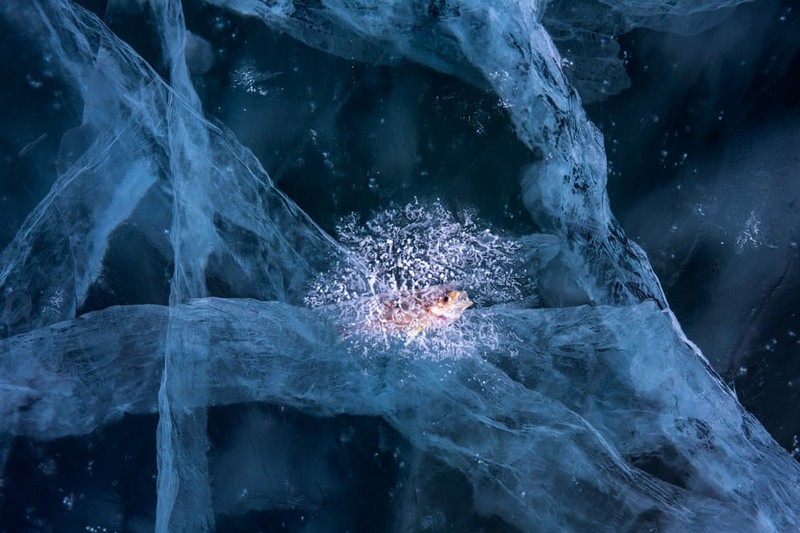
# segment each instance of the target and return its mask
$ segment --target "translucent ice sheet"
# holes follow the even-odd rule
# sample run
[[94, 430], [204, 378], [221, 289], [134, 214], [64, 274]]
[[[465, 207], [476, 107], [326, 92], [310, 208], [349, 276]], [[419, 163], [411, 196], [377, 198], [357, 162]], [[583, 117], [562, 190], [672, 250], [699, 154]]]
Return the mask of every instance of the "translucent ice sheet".
[[[422, 199], [405, 215], [389, 204], [373, 219], [344, 222], [336, 242], [274, 185], [258, 160], [224, 125], [208, 119], [189, 67], [208, 72], [215, 52], [186, 30], [184, 7], [176, 0], [149, 5], [111, 1], [109, 11], [140, 8], [157, 43], [152, 66], [101, 21], [69, 1], [11, 0], [0, 9], [15, 42], [35, 50], [70, 94], [66, 101], [81, 123], [62, 136], [53, 184], [0, 255], [0, 396], [0, 457], [6, 474], [41, 443], [92, 438], [134, 415], [158, 419], [152, 442], [157, 451], [156, 507], [137, 529], [204, 531], [255, 520], [254, 527], [279, 528], [286, 513], [300, 514], [290, 529], [311, 531], [357, 528], [343, 517], [371, 516], [373, 529], [546, 531], [731, 530], [796, 530], [800, 468], [740, 405], [677, 325], [646, 257], [613, 220], [605, 191], [606, 161], [599, 132], [587, 119], [577, 93], [563, 73], [561, 57], [541, 22], [544, 2], [306, 2], [214, 1], [237, 15], [260, 17], [267, 31], [282, 31], [325, 52], [374, 64], [418, 63], [490, 92], [500, 103], [530, 159], [519, 171], [519, 196], [539, 234], [508, 235], [469, 221], [462, 211]], [[343, 332], [340, 285], [373, 295], [377, 270], [389, 290], [412, 290], [433, 283], [453, 283], [475, 291], [476, 303], [456, 321], [461, 343], [357, 343]], [[351, 469], [334, 482], [334, 460], [359, 454], [344, 464], [391, 463], [364, 486], [383, 486], [381, 505], [366, 511]], [[65, 521], [32, 504], [20, 512], [0, 504], [9, 529], [59, 529]], [[135, 529], [122, 513], [109, 517], [97, 511], [80, 528]], [[452, 261], [416, 265], [415, 249], [432, 258], [438, 244], [453, 252]], [[410, 253], [391, 251], [384, 239], [412, 240]], [[259, 85], [272, 77], [247, 78], [240, 69], [229, 83]], [[40, 462], [43, 476], [55, 476], [58, 452]], [[26, 480], [4, 478], [0, 490], [12, 492]], [[82, 498], [64, 495], [61, 504], [67, 514]], [[354, 257], [353, 248], [370, 241], [366, 256]], [[352, 426], [316, 443], [333, 426]], [[377, 435], [375, 447], [358, 440], [361, 435]], [[370, 262], [372, 252], [396, 263]], [[446, 347], [448, 357], [431, 357], [431, 352]], [[271, 426], [287, 410], [288, 423]]]

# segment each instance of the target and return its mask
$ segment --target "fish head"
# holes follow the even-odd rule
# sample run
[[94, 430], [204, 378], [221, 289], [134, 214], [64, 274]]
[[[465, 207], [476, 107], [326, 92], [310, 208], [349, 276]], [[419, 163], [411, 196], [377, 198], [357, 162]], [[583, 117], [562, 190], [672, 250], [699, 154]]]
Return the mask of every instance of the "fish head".
[[443, 318], [451, 320], [455, 320], [468, 308], [473, 305], [474, 302], [470, 300], [466, 291], [452, 290], [447, 292], [442, 296], [429, 308], [429, 312], [434, 315]]

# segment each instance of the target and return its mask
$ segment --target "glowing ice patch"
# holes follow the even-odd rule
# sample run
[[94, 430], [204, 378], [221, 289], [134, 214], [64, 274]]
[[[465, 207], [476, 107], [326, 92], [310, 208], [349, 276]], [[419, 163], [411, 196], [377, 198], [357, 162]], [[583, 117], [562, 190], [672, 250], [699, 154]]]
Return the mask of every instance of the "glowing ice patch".
[[337, 227], [338, 239], [350, 251], [347, 259], [338, 262], [312, 282], [305, 300], [310, 307], [333, 306], [342, 325], [343, 336], [366, 351], [378, 340], [387, 345], [395, 344], [403, 350], [434, 357], [455, 357], [471, 352], [477, 341], [490, 344], [495, 331], [489, 316], [483, 313], [480, 320], [472, 319], [469, 308], [522, 299], [527, 280], [518, 266], [519, 243], [493, 232], [468, 209], [453, 214], [438, 201], [427, 203], [416, 201], [401, 208], [393, 208], [377, 213], [363, 223], [354, 215], [346, 216]]

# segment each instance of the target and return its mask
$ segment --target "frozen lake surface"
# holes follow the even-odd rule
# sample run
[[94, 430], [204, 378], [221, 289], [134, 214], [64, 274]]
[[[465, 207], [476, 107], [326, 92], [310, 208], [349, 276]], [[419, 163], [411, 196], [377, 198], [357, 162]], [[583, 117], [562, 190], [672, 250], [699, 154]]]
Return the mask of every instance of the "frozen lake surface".
[[[796, 420], [748, 414], [732, 385], [755, 397], [774, 378], [787, 392], [753, 405], [761, 415], [797, 396], [797, 318], [790, 304], [797, 289], [797, 101], [780, 92], [797, 39], [770, 39], [771, 62], [752, 55], [761, 85], [788, 113], [747, 115], [704, 136], [691, 129], [704, 121], [659, 114], [682, 98], [689, 116], [760, 99], [730, 98], [718, 107], [709, 94], [680, 96], [681, 87], [698, 88], [715, 54], [672, 64], [685, 77], [647, 83], [648, 46], [680, 59], [679, 40], [706, 39], [723, 51], [756, 5], [734, 0], [604, 4], [573, 2], [209, 0], [190, 4], [11, 0], [3, 6], [3, 157], [0, 272], [0, 530], [220, 531], [792, 531], [800, 528]], [[423, 296], [432, 286], [467, 292], [472, 305], [441, 321]], [[416, 314], [393, 335], [385, 319], [387, 301], [405, 312], [415, 297]], [[797, 25], [791, 5], [765, 3], [775, 24]]]

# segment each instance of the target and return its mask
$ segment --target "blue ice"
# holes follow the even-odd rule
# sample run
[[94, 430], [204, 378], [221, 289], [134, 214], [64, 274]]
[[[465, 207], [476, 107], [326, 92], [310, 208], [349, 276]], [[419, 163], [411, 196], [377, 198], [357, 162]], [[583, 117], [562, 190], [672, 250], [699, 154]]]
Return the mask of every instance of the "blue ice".
[[[790, 531], [799, 528], [800, 467], [741, 406], [679, 326], [643, 251], [626, 236], [611, 214], [606, 191], [606, 160], [599, 131], [588, 119], [548, 29], [557, 26], [563, 2], [488, 2], [300, 1], [213, 0], [208, 3], [265, 22], [264, 31], [280, 31], [333, 55], [379, 64], [417, 63], [488, 90], [502, 103], [521, 143], [530, 151], [530, 163], [519, 169], [522, 201], [540, 233], [518, 237], [520, 253], [538, 308], [526, 298], [471, 310], [462, 317], [467, 328], [492, 323], [491, 336], [477, 338], [456, 357], [441, 359], [401, 354], [390, 344], [376, 343], [366, 355], [341, 336], [334, 308], [305, 308], [304, 294], [314, 277], [353, 256], [275, 186], [257, 158], [220, 122], [207, 118], [185, 56], [200, 44], [187, 30], [179, 0], [153, 5], [148, 19], [160, 39], [158, 72], [94, 16], [67, 0], [12, 0], [0, 8], [4, 24], [19, 30], [15, 38], [40, 54], [81, 115], [63, 137], [54, 181], [0, 255], [0, 293], [3, 297], [5, 334], [0, 343], [0, 460], [10, 464], [15, 440], [43, 442], [88, 435], [135, 413], [157, 416], [157, 504], [147, 528], [163, 531], [212, 531], [227, 517], [290, 508], [308, 512], [302, 531], [323, 531], [343, 527], [329, 506], [351, 513], [360, 494], [340, 494], [326, 471], [323, 450], [301, 441], [303, 465], [284, 460], [295, 436], [279, 429], [233, 432], [225, 449], [213, 449], [208, 423], [213, 409], [246, 405], [259, 421], [269, 405], [316, 418], [367, 417], [391, 428], [400, 458], [383, 526], [392, 530], [626, 531], [654, 529], [672, 531]], [[642, 7], [640, 2], [622, 2], [603, 15], [610, 36], [631, 27], [673, 23], [697, 7], [692, 1]], [[129, 279], [135, 298], [123, 298], [119, 279], [131, 260], [140, 276]], [[331, 450], [346, 450], [349, 440], [345, 431]], [[704, 3], [709, 13], [738, 1]], [[563, 21], [577, 32], [589, 18]], [[307, 475], [317, 475], [318, 487], [299, 481]], [[112, 0], [110, 8], [131, 7]]]

